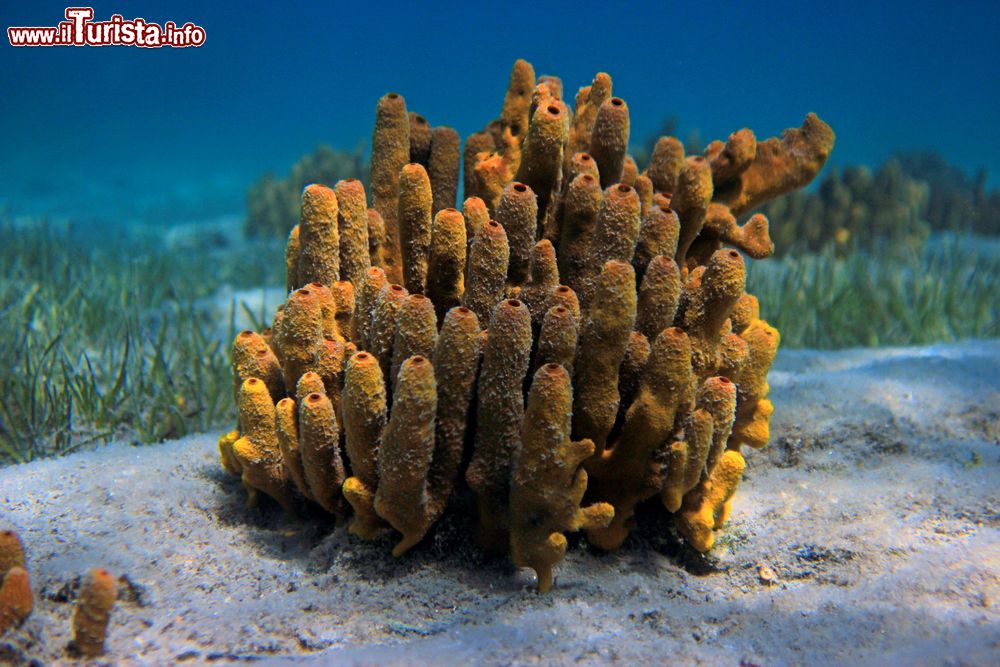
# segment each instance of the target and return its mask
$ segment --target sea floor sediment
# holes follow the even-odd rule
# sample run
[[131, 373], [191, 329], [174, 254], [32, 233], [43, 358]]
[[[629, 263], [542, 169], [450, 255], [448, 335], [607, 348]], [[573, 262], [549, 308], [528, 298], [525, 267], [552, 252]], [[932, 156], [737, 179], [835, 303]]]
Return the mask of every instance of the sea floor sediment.
[[1000, 341], [971, 341], [958, 344], [834, 352], [781, 351], [770, 378], [776, 409], [769, 448], [751, 453], [730, 521], [707, 558], [686, 547], [666, 523], [645, 523], [616, 554], [603, 555], [575, 541], [549, 595], [535, 593], [532, 572], [483, 559], [471, 544], [462, 513], [443, 522], [422, 545], [398, 560], [388, 554], [392, 536], [377, 544], [362, 543], [320, 518], [287, 519], [276, 506], [248, 509], [239, 481], [221, 473], [214, 434], [203, 434], [147, 448], [118, 443], [60, 458], [0, 469], [0, 528], [12, 527], [23, 536], [37, 601], [34, 612], [21, 628], [0, 639], [0, 662], [51, 664], [69, 660], [65, 651], [76, 586], [88, 568], [102, 566], [123, 577], [122, 597], [112, 615], [106, 660], [109, 664], [296, 663], [335, 664], [753, 664], [758, 665], [997, 664], [1000, 655]]

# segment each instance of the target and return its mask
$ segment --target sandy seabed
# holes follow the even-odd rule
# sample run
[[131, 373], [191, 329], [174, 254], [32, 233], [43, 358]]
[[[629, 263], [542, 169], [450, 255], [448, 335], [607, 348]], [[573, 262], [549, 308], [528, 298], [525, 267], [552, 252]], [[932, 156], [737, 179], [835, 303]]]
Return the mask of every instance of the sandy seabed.
[[320, 519], [288, 520], [274, 506], [248, 510], [240, 483], [219, 470], [214, 433], [144, 448], [116, 444], [67, 457], [0, 469], [0, 527], [12, 527], [24, 537], [36, 597], [36, 610], [23, 626], [0, 640], [0, 663], [55, 664], [74, 661], [66, 653], [73, 602], [82, 572], [101, 565], [122, 576], [122, 597], [113, 614], [106, 657], [97, 663], [130, 664], [545, 665], [593, 664], [652, 665], [997, 665], [1000, 657], [1000, 341], [974, 341], [961, 344], [827, 353], [782, 350], [771, 376], [775, 413], [771, 446], [751, 454], [731, 520], [708, 558], [690, 551], [664, 521], [649, 515], [619, 553], [601, 555], [576, 539], [549, 595], [536, 594], [531, 572], [483, 559], [469, 543], [467, 517], [449, 518], [420, 546], [398, 561], [389, 554], [391, 539], [365, 544]]

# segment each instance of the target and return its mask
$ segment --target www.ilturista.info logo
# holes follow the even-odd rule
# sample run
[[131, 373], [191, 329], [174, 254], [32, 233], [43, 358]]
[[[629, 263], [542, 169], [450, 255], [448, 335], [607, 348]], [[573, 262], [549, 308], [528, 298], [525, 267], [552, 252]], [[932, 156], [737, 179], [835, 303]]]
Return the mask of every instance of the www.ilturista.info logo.
[[177, 47], [200, 47], [205, 43], [206, 35], [205, 29], [190, 22], [178, 27], [174, 21], [168, 21], [161, 25], [148, 22], [144, 18], [124, 19], [122, 15], [114, 14], [106, 21], [93, 21], [94, 11], [92, 7], [70, 7], [65, 10], [66, 21], [60, 21], [56, 27], [8, 27], [7, 31], [10, 44], [15, 47], [90, 46], [133, 46], [145, 48]]

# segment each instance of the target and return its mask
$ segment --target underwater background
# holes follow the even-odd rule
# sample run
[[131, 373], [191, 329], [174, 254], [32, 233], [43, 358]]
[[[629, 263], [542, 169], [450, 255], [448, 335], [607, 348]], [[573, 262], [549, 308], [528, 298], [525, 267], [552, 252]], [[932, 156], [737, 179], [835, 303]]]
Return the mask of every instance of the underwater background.
[[[516, 57], [532, 62], [539, 73], [558, 73], [571, 95], [598, 71], [608, 71], [632, 110], [632, 143], [654, 140], [666, 119], [675, 118], [678, 137], [696, 133], [703, 143], [746, 126], [762, 137], [774, 135], [814, 110], [837, 130], [837, 146], [828, 165], [879, 164], [896, 150], [932, 150], [971, 176], [985, 168], [989, 186], [1000, 186], [1000, 136], [995, 127], [1000, 108], [1000, 5], [988, 2], [927, 3], [891, 2], [802, 3], [798, 2], [619, 3], [587, 1], [570, 3], [542, 2], [506, 6], [461, 2], [413, 3], [245, 2], [235, 5], [187, 1], [96, 3], [95, 20], [117, 13], [158, 23], [191, 21], [205, 28], [208, 40], [201, 48], [12, 48], [3, 40], [0, 73], [0, 201], [18, 214], [72, 216], [92, 224], [192, 221], [243, 210], [246, 187], [267, 170], [284, 175], [297, 158], [323, 142], [341, 150], [368, 149], [375, 100], [394, 89], [434, 124], [452, 124], [464, 138], [497, 113], [497, 92]], [[63, 19], [64, 3], [4, 1], [0, 6], [4, 26], [49, 26]]]
[[[0, 665], [61, 665], [104, 654], [101, 664], [492, 665], [662, 664], [1000, 665], [1000, 2], [377, 2], [223, 2], [98, 0], [93, 17], [197, 24], [207, 36], [201, 48], [14, 48], [0, 32]], [[57, 2], [0, 0], [2, 27], [57, 26], [68, 6]]]

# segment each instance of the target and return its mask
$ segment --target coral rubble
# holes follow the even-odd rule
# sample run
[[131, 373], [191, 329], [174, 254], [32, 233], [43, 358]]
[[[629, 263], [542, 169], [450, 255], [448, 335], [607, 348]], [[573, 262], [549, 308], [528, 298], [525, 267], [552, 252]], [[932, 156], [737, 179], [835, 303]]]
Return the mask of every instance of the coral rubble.
[[[761, 260], [774, 251], [765, 215], [739, 226], [737, 218], [815, 178], [833, 148], [834, 132], [812, 113], [800, 127], [760, 143], [746, 128], [690, 157], [672, 136], [658, 141], [647, 170], [640, 173], [628, 152], [629, 106], [612, 92], [611, 77], [602, 72], [567, 105], [558, 78], [536, 76], [530, 63], [516, 62], [499, 117], [460, 145], [453, 129], [431, 127], [394, 92], [377, 102], [369, 200], [358, 180], [304, 188], [299, 225], [291, 231], [286, 256], [288, 298], [264, 333], [239, 333], [233, 345], [233, 376], [239, 415], [237, 430], [219, 439], [222, 466], [241, 478], [253, 500], [264, 493], [293, 513], [310, 501], [349, 526], [363, 540], [398, 533], [397, 557], [418, 544], [449, 507], [476, 506], [480, 546], [536, 571], [540, 590], [552, 587], [554, 566], [565, 556], [567, 533], [583, 529], [592, 545], [614, 550], [627, 539], [640, 503], [657, 503], [675, 517], [676, 530], [697, 550], [706, 551], [725, 521], [745, 464], [739, 448], [765, 446], [771, 412], [766, 377], [778, 347], [779, 334], [760, 318], [757, 300], [745, 292], [745, 256]], [[461, 173], [465, 199], [459, 209], [455, 194]]]

